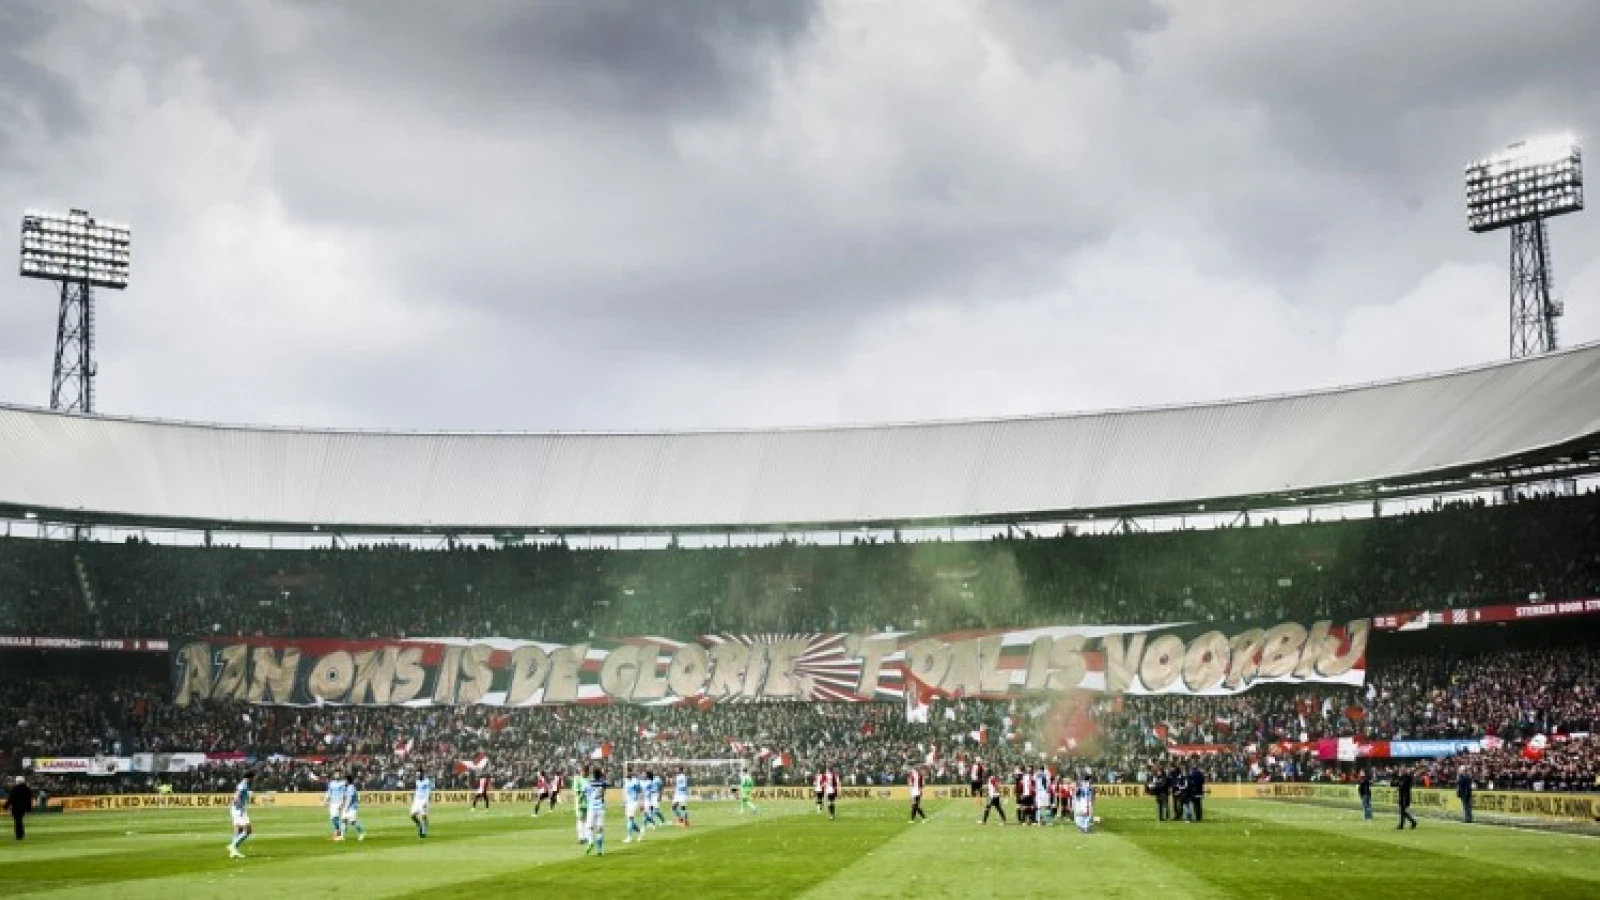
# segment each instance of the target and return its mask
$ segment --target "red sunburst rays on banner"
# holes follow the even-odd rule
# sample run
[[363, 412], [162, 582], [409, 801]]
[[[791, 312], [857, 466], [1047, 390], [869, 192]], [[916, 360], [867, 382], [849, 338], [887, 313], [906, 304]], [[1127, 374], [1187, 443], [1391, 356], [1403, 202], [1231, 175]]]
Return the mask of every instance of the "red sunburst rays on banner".
[[[753, 636], [749, 635], [722, 635], [711, 638], [712, 643], [734, 643], [747, 647], [766, 646], [777, 642], [797, 639], [806, 641], [807, 649], [796, 659], [793, 671], [801, 689], [800, 699], [811, 701], [848, 701], [862, 699], [855, 693], [862, 673], [862, 663], [845, 652], [844, 643], [846, 636], [842, 634], [798, 633]], [[744, 703], [761, 702], [762, 698], [740, 695], [715, 699], [724, 703]]]

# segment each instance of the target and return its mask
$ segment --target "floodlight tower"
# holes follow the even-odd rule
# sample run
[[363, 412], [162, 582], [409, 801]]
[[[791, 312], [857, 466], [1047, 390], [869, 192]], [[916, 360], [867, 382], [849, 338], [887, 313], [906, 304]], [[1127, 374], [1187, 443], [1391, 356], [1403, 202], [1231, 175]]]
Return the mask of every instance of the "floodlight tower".
[[1466, 167], [1466, 191], [1469, 230], [1479, 233], [1507, 228], [1511, 230], [1510, 275], [1510, 357], [1518, 358], [1556, 350], [1558, 342], [1556, 319], [1564, 313], [1562, 303], [1552, 296], [1552, 279], [1546, 219], [1584, 209], [1581, 152], [1574, 138], [1561, 137], [1515, 143], [1499, 154]]
[[52, 409], [93, 413], [94, 345], [94, 287], [116, 290], [125, 289], [128, 283], [131, 235], [128, 225], [95, 219], [84, 210], [73, 210], [64, 215], [31, 209], [24, 213], [21, 230], [21, 276], [59, 284], [59, 308], [50, 404]]

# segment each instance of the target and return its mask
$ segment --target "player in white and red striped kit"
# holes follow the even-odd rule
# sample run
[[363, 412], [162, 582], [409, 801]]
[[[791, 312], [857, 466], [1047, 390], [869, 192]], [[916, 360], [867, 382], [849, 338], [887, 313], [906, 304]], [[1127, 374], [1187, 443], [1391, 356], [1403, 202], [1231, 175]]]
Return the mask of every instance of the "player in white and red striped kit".
[[1016, 817], [1019, 823], [1025, 825], [1033, 822], [1033, 795], [1034, 781], [1031, 767], [1026, 771], [1019, 767], [1016, 771], [1014, 778], [1014, 786], [1016, 809]]
[[540, 771], [537, 775], [535, 783], [536, 803], [532, 816], [536, 818], [540, 816], [540, 807], [549, 799], [549, 780], [544, 772]]
[[919, 767], [912, 767], [908, 774], [908, 786], [911, 802], [910, 822], [915, 822], [919, 820], [926, 821], [927, 817], [922, 808], [922, 798], [925, 777]]
[[998, 813], [1001, 824], [1006, 824], [1006, 815], [1001, 804], [1002, 784], [999, 776], [991, 773], [988, 776], [984, 786], [987, 794], [987, 801], [980, 824], [987, 824], [988, 818], [991, 811]]
[[815, 808], [816, 813], [822, 814], [824, 805], [824, 787], [825, 773], [820, 770], [813, 775], [812, 781], [814, 790]]
[[1063, 771], [1056, 774], [1054, 781], [1055, 803], [1051, 818], [1065, 821], [1070, 815], [1073, 784], [1067, 773]]
[[476, 789], [472, 799], [471, 808], [476, 811], [479, 800], [482, 800], [485, 810], [489, 810], [490, 802], [489, 791], [491, 782], [487, 772], [479, 775]]
[[822, 773], [823, 794], [827, 804], [828, 813], [830, 820], [835, 819], [835, 808], [840, 786], [840, 781], [836, 770], [828, 769]]

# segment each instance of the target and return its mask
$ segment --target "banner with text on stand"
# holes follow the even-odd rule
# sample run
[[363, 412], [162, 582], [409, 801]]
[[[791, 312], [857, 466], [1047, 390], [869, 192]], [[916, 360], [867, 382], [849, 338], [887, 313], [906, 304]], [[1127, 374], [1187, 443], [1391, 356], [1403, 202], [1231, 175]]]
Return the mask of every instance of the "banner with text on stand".
[[687, 643], [649, 636], [571, 645], [509, 639], [444, 638], [372, 641], [248, 638], [200, 640], [175, 647], [171, 656], [174, 697], [180, 706], [203, 700], [233, 700], [259, 704], [396, 706], [475, 705], [526, 707], [562, 704], [740, 702], [855, 702], [958, 697], [998, 699], [1056, 693], [1232, 695], [1262, 684], [1328, 683], [1362, 685], [1370, 620], [1221, 627], [1188, 624], [1135, 626], [1070, 626], [928, 635], [910, 633], [706, 636]]

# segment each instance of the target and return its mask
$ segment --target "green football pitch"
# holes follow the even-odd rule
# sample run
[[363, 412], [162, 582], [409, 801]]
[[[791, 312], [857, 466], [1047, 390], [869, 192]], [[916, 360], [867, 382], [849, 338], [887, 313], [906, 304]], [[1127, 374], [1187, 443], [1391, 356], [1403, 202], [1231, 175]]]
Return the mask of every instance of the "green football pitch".
[[651, 831], [641, 844], [624, 845], [621, 818], [613, 810], [604, 858], [586, 857], [578, 844], [571, 809], [533, 819], [526, 806], [474, 813], [462, 807], [435, 810], [430, 838], [419, 840], [401, 808], [369, 809], [365, 842], [330, 843], [320, 809], [255, 809], [256, 836], [244, 845], [248, 859], [227, 859], [229, 825], [226, 810], [72, 814], [32, 818], [26, 842], [0, 835], [0, 896], [90, 897], [117, 900], [203, 898], [419, 897], [432, 899], [518, 896], [587, 897], [988, 897], [1271, 898], [1374, 897], [1600, 897], [1599, 843], [1587, 836], [1425, 820], [1419, 830], [1396, 831], [1387, 816], [1367, 824], [1355, 812], [1266, 801], [1208, 802], [1206, 823], [1158, 824], [1147, 802], [1103, 801], [1101, 829], [1086, 837], [1069, 828], [978, 827], [975, 807], [955, 800], [929, 806], [930, 821], [910, 826], [901, 804], [860, 803], [842, 808], [836, 822], [797, 802], [765, 806], [760, 817], [741, 817], [731, 805], [704, 804], [695, 811], [694, 828]]

